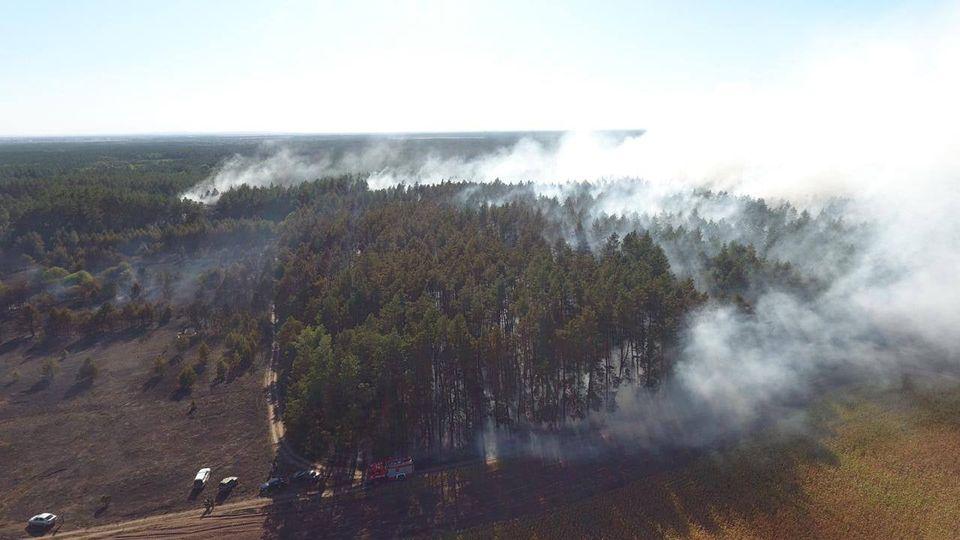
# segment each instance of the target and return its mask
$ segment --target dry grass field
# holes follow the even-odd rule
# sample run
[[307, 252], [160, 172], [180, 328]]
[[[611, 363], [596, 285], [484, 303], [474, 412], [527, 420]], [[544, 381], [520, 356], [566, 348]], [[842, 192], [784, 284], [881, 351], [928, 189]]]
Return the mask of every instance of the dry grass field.
[[776, 442], [749, 442], [686, 466], [654, 474], [623, 487], [531, 517], [523, 517], [469, 530], [466, 537], [595, 538], [677, 537], [790, 538], [956, 538], [960, 531], [960, 391], [954, 389], [909, 389], [863, 393], [825, 402], [812, 413], [813, 433]]
[[[43, 470], [37, 457], [26, 460], [18, 486], [4, 503], [6, 526], [0, 535], [22, 532], [20, 523], [10, 521], [14, 503], [26, 507], [35, 496], [53, 497], [84, 525], [126, 520], [122, 529], [116, 527], [78, 533], [111, 537], [121, 532], [130, 538], [230, 536], [236, 538], [432, 537], [445, 534], [474, 538], [633, 538], [637, 537], [838, 538], [955, 537], [960, 514], [958, 474], [960, 470], [960, 391], [956, 387], [918, 390], [910, 386], [894, 391], [865, 391], [833, 397], [814, 407], [803, 435], [761, 433], [725, 450], [655, 457], [626, 457], [580, 462], [553, 462], [512, 459], [495, 463], [473, 462], [456, 467], [421, 471], [406, 482], [350, 491], [334, 497], [289, 493], [274, 499], [243, 500], [247, 490], [206, 518], [186, 497], [186, 484], [199, 459], [219, 470], [255, 475], [270, 464], [251, 437], [236, 447], [215, 441], [229, 430], [181, 419], [183, 402], [171, 402], [166, 391], [156, 391], [153, 418], [171, 430], [151, 439], [132, 417], [117, 416], [138, 434], [110, 448], [108, 459], [117, 459], [125, 451], [135, 456], [117, 481], [95, 481], [111, 463], [88, 455], [93, 444], [76, 432], [59, 444], [82, 456], [74, 464], [65, 454]], [[224, 422], [234, 422], [240, 412], [224, 407], [215, 386], [197, 393], [198, 405]], [[108, 512], [96, 518], [97, 495], [111, 491], [115, 498]], [[186, 510], [142, 521], [127, 521], [142, 515]], [[201, 429], [192, 439], [169, 436], [191, 431], [190, 426]], [[236, 423], [230, 429], [258, 430], [263, 423], [241, 427]], [[4, 416], [4, 437], [9, 432], [10, 416]], [[58, 451], [49, 449], [44, 460], [54, 460]], [[64, 480], [71, 491], [56, 495]], [[12, 441], [20, 449], [31, 444]], [[76, 521], [64, 530], [76, 531]]]
[[[209, 487], [197, 500], [189, 497], [193, 475], [201, 466], [213, 467], [212, 482], [233, 474], [241, 478], [240, 486], [229, 496], [233, 499], [251, 496], [272, 465], [272, 451], [268, 442], [261, 367], [227, 382], [215, 382], [214, 361], [221, 351], [214, 347], [209, 365], [188, 395], [177, 391], [177, 375], [183, 365], [195, 362], [197, 346], [183, 353], [183, 360], [171, 365], [168, 360], [176, 354], [177, 321], [171, 323], [146, 333], [123, 335], [93, 343], [67, 343], [41, 349], [26, 340], [6, 342], [0, 353], [0, 537], [23, 536], [26, 518], [43, 510], [63, 515], [69, 529], [202, 506], [203, 498], [216, 492]], [[76, 372], [86, 357], [92, 358], [100, 371], [91, 384], [76, 383]], [[51, 382], [42, 383], [41, 368], [48, 361], [58, 366]], [[154, 361], [159, 355], [166, 359], [162, 375], [154, 375]], [[109, 505], [102, 504], [103, 496], [110, 496]], [[197, 409], [190, 413], [191, 401]]]
[[[215, 381], [213, 363], [221, 351], [215, 345], [208, 366], [189, 395], [177, 391], [177, 372], [197, 360], [197, 346], [186, 350], [175, 364], [178, 320], [148, 332], [117, 335], [99, 341], [59, 343], [42, 347], [22, 338], [6, 341], [0, 352], [0, 538], [24, 536], [24, 519], [40, 511], [54, 511], [67, 519], [63, 532], [166, 513], [137, 534], [205, 535], [217, 530], [239, 537], [381, 537], [450, 534], [487, 538], [649, 537], [830, 538], [956, 537], [960, 514], [960, 394], [956, 381], [934, 385], [913, 380], [895, 390], [846, 392], [824, 400], [809, 411], [807, 429], [787, 435], [758, 434], [728, 449], [661, 456], [623, 456], [585, 462], [560, 462], [516, 459], [423, 471], [404, 483], [350, 493], [333, 498], [298, 497], [227, 504], [210, 519], [200, 518], [202, 500], [212, 489], [192, 499], [189, 486], [196, 469], [212, 466], [214, 483], [226, 475], [240, 476], [241, 484], [226, 503], [248, 499], [274, 464], [268, 437], [262, 366], [226, 382]], [[100, 368], [92, 383], [77, 383], [76, 373], [87, 356]], [[46, 383], [41, 375], [44, 364], [55, 364], [57, 374]], [[160, 376], [153, 371], [156, 357], [166, 359]]]

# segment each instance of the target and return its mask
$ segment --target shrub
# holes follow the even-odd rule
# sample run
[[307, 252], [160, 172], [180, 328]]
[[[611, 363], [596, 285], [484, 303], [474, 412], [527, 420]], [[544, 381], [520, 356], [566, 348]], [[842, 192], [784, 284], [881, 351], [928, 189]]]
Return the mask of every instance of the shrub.
[[191, 388], [195, 383], [197, 379], [197, 373], [193, 368], [185, 366], [181, 371], [178, 378], [178, 381], [181, 389], [187, 390]]
[[54, 266], [46, 269], [41, 273], [41, 280], [45, 283], [49, 283], [54, 282], [60, 280], [69, 275], [69, 272], [62, 268]]
[[216, 368], [216, 375], [218, 380], [224, 380], [229, 370], [229, 366], [225, 360], [221, 358], [221, 359], [217, 361]]
[[44, 363], [41, 369], [41, 373], [42, 379], [49, 381], [53, 379], [59, 370], [59, 366], [55, 361], [51, 359], [47, 359]]
[[71, 286], [90, 285], [97, 284], [95, 279], [89, 272], [82, 270], [62, 277], [62, 281], [64, 285]]
[[157, 356], [154, 360], [152, 370], [154, 374], [158, 376], [162, 374], [166, 366], [166, 362], [162, 356]]
[[86, 357], [80, 367], [76, 375], [77, 381], [91, 381], [96, 377], [98, 370], [91, 357]]
[[160, 325], [164, 325], [168, 323], [171, 319], [173, 315], [172, 309], [170, 305], [164, 305], [164, 307], [160, 309], [158, 321]]

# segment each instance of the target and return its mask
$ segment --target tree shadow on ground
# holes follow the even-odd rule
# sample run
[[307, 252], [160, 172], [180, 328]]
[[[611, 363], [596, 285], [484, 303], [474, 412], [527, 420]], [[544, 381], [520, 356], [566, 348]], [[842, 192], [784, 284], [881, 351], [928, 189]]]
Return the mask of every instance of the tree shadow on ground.
[[70, 351], [82, 351], [97, 345], [106, 347], [118, 342], [125, 342], [144, 337], [149, 334], [150, 329], [146, 328], [133, 327], [124, 330], [116, 331], [109, 330], [91, 335], [84, 335], [69, 344]]
[[25, 350], [25, 356], [34, 357], [39, 357], [49, 356], [55, 353], [71, 348], [75, 342], [71, 342], [68, 337], [56, 336], [49, 336], [38, 341], [34, 341], [32, 345]]
[[141, 391], [145, 392], [154, 388], [163, 378], [162, 374], [153, 373], [143, 384], [141, 387]]
[[[811, 434], [795, 440], [717, 449], [665, 449], [656, 453], [615, 450], [591, 460], [570, 461], [518, 458], [492, 464], [479, 461], [469, 465], [423, 473], [407, 480], [356, 490], [326, 500], [318, 497], [276, 500], [271, 506], [262, 531], [265, 538], [319, 537], [398, 537], [446, 534], [491, 523], [538, 515], [572, 505], [577, 511], [560, 520], [559, 528], [535, 532], [543, 537], [604, 535], [613, 526], [612, 536], [641, 537], [688, 536], [697, 531], [718, 535], [724, 522], [762, 518], [773, 521], [784, 503], [806, 508], [798, 477], [801, 466], [809, 464], [836, 465], [836, 457]], [[803, 530], [789, 530], [785, 536], [802, 535]]]
[[28, 389], [23, 390], [22, 394], [33, 394], [41, 391], [46, 389], [50, 387], [52, 383], [52, 379], [48, 377], [42, 377], [31, 385]]
[[191, 395], [192, 391], [190, 388], [185, 388], [179, 385], [170, 395], [170, 401], [180, 401], [187, 397], [187, 396]]
[[64, 399], [70, 400], [87, 391], [93, 386], [93, 379], [88, 377], [78, 380], [68, 388], [64, 395]]
[[32, 339], [28, 336], [20, 336], [0, 344], [0, 355], [2, 355], [12, 351], [18, 348]]

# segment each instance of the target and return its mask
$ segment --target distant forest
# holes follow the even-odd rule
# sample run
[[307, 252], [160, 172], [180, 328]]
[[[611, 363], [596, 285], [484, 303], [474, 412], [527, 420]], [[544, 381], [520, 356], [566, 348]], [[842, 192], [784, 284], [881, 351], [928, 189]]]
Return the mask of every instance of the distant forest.
[[[686, 319], [706, 302], [728, 302], [748, 317], [759, 294], [770, 288], [813, 297], [826, 279], [823, 268], [842, 268], [856, 255], [849, 241], [855, 228], [843, 222], [840, 202], [811, 215], [787, 205], [705, 191], [677, 195], [659, 207], [609, 213], [611, 197], [628, 197], [642, 182], [567, 185], [560, 196], [546, 197], [533, 185], [448, 183], [369, 190], [363, 176], [323, 178], [288, 187], [237, 187], [209, 206], [182, 199], [180, 194], [207, 177], [226, 156], [254, 149], [255, 141], [165, 142], [0, 145], [0, 339], [59, 340], [164, 324], [173, 318], [188, 321], [202, 341], [224, 341], [229, 370], [255, 369], [269, 360], [272, 339], [278, 342], [285, 422], [291, 442], [303, 453], [320, 457], [360, 449], [379, 455], [407, 452], [422, 455], [472, 447], [483, 429], [553, 428], [598, 411], [615, 409], [618, 392], [656, 389], [674, 369]], [[811, 244], [832, 261], [826, 266], [806, 258]], [[271, 307], [278, 317], [275, 329], [269, 322]]]

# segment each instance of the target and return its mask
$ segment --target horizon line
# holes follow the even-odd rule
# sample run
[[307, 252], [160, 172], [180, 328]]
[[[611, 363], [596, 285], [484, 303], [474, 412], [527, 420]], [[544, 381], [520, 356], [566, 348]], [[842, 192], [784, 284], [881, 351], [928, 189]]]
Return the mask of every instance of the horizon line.
[[592, 133], [632, 133], [643, 134], [646, 130], [641, 128], [606, 128], [602, 129], [515, 129], [493, 130], [460, 130], [438, 131], [433, 130], [393, 131], [349, 131], [327, 132], [267, 131], [214, 131], [206, 132], [178, 131], [132, 133], [46, 134], [0, 135], [0, 142], [23, 142], [51, 140], [112, 139], [215, 137], [229, 138], [252, 137], [284, 137], [385, 136], [436, 135], [502, 134], [557, 134], [581, 132]]

